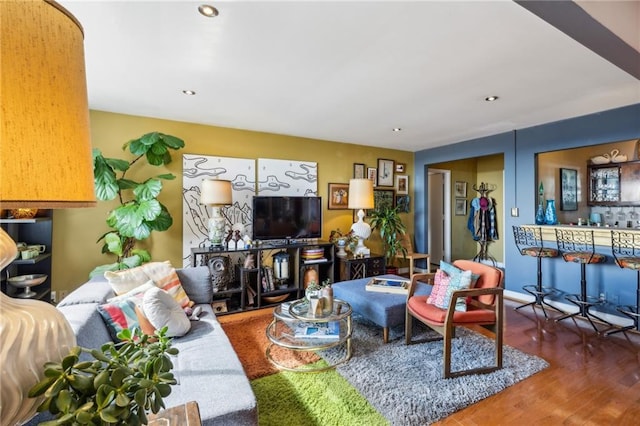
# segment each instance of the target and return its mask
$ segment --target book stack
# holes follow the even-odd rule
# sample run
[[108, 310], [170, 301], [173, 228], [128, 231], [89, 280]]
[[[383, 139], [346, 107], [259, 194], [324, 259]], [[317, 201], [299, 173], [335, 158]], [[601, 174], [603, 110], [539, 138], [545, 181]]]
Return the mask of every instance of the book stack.
[[296, 325], [294, 332], [295, 338], [302, 339], [339, 339], [340, 334], [339, 325], [339, 321], [332, 321], [325, 323], [315, 323], [301, 322]]
[[411, 281], [407, 279], [395, 279], [373, 278], [366, 285], [366, 291], [401, 294], [406, 295], [407, 296]]

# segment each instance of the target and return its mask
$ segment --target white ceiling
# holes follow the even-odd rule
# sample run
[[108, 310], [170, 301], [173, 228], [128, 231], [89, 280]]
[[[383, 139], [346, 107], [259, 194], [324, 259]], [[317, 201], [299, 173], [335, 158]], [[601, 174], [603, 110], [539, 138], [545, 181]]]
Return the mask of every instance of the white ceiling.
[[[628, 105], [640, 102], [640, 81], [512, 1], [296, 1], [213, 1], [221, 15], [205, 19], [196, 9], [203, 1], [101, 1], [61, 0], [84, 26], [89, 99], [91, 109], [412, 151], [419, 150]], [[485, 102], [485, 96], [499, 95], [497, 102]], [[194, 97], [182, 94], [185, 88], [198, 92]], [[392, 132], [393, 127], [402, 127], [402, 132]]]

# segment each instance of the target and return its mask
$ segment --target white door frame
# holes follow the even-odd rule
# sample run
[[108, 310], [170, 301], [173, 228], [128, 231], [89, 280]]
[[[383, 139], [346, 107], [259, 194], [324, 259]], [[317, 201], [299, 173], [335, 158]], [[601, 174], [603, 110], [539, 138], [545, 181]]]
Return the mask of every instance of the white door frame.
[[[449, 170], [428, 168], [428, 175], [435, 174], [442, 174], [444, 183], [443, 197], [444, 209], [444, 251], [443, 256], [445, 261], [450, 262], [451, 260], [451, 171]], [[430, 222], [430, 218], [427, 224], [429, 239], [428, 243], [430, 248], [431, 235]], [[431, 204], [428, 202], [428, 217], [431, 218]]]

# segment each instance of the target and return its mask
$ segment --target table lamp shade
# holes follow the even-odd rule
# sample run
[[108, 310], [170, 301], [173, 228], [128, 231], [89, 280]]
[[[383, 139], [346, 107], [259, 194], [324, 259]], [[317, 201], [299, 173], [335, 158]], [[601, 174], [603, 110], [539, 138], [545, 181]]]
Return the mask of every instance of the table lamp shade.
[[[82, 28], [75, 18], [57, 3], [49, 0], [0, 1], [0, 128], [0, 208], [59, 208], [93, 206], [95, 202]], [[34, 415], [43, 398], [28, 398], [28, 390], [42, 378], [46, 361], [60, 361], [76, 343], [73, 330], [60, 311], [51, 304], [36, 300], [14, 299], [0, 292], [0, 364], [2, 368], [2, 385], [0, 389], [0, 425], [20, 424]], [[4, 229], [0, 227], [0, 269], [4, 269], [15, 259], [17, 252], [15, 243]]]
[[369, 179], [351, 179], [349, 183], [348, 206], [349, 209], [370, 209], [374, 208], [373, 181]]
[[203, 204], [213, 206], [220, 206], [232, 204], [232, 186], [230, 181], [213, 179], [206, 179], [202, 181], [201, 190], [201, 197], [200, 202]]
[[0, 61], [2, 68], [0, 75], [1, 110], [0, 141], [0, 202], [3, 208], [31, 207], [36, 208], [60, 208], [95, 205], [90, 137], [89, 118], [85, 72], [82, 27], [69, 13], [56, 3], [45, 1], [1, 1], [0, 18]]

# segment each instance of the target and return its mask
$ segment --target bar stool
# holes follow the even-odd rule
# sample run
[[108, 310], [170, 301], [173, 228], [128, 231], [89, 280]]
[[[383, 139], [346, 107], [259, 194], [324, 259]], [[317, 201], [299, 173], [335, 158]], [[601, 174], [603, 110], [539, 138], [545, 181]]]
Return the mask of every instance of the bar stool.
[[617, 265], [621, 268], [627, 268], [636, 271], [637, 278], [636, 283], [636, 306], [618, 306], [617, 310], [633, 320], [633, 324], [625, 327], [608, 332], [607, 334], [611, 334], [632, 329], [640, 330], [639, 318], [640, 312], [640, 233], [635, 232], [615, 231], [611, 231], [611, 244], [613, 257]]
[[586, 265], [591, 264], [602, 263], [606, 261], [606, 256], [595, 252], [595, 246], [592, 230], [581, 230], [561, 229], [555, 228], [557, 244], [559, 249], [565, 262], [570, 262], [579, 263], [581, 268], [580, 294], [573, 294], [565, 296], [566, 300], [574, 304], [579, 308], [578, 312], [567, 314], [555, 319], [556, 322], [575, 316], [580, 316], [587, 319], [596, 332], [600, 332], [591, 319], [594, 318], [610, 326], [610, 323], [590, 312], [590, 308], [595, 305], [601, 303], [599, 299], [587, 295], [586, 270]]
[[519, 306], [514, 309], [518, 310], [527, 306], [539, 306], [543, 311], [545, 318], [548, 318], [544, 305], [556, 310], [556, 308], [545, 301], [544, 298], [549, 295], [554, 293], [556, 289], [549, 287], [543, 287], [542, 282], [542, 269], [541, 265], [542, 258], [551, 258], [556, 257], [560, 254], [557, 249], [545, 247], [542, 237], [541, 228], [532, 226], [513, 226], [514, 237], [517, 248], [521, 255], [526, 256], [535, 257], [537, 261], [537, 281], [535, 285], [526, 285], [521, 288], [534, 297], [533, 301]]

